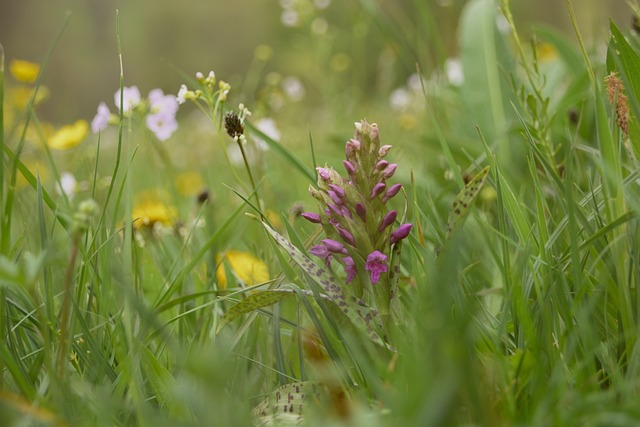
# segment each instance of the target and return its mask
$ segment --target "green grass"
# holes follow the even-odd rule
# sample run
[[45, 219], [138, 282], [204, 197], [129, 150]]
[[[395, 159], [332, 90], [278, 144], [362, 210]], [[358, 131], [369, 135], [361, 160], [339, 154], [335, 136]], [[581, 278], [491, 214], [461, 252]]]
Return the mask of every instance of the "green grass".
[[[197, 111], [189, 103], [181, 107], [179, 132], [168, 141], [157, 141], [141, 121], [120, 114], [117, 125], [68, 151], [49, 151], [44, 121], [38, 113], [35, 91], [20, 115], [9, 116], [0, 102], [1, 202], [0, 311], [0, 426], [248, 425], [272, 419], [286, 425], [281, 403], [273, 413], [277, 389], [302, 408], [308, 425], [468, 425], [587, 426], [640, 424], [639, 395], [640, 345], [638, 338], [640, 267], [639, 189], [640, 43], [637, 34], [612, 24], [606, 59], [583, 41], [569, 1], [567, 10], [574, 26], [573, 38], [544, 27], [525, 37], [511, 17], [508, 1], [471, 0], [461, 15], [458, 41], [465, 79], [461, 86], [451, 85], [441, 74], [421, 83], [405, 111], [392, 110], [383, 90], [342, 103], [335, 89], [376, 78], [368, 60], [354, 61], [350, 76], [331, 76], [318, 92], [327, 97], [320, 123], [300, 124], [296, 110], [269, 111], [261, 88], [246, 94], [231, 92], [226, 104], [214, 96]], [[387, 159], [400, 165], [392, 182], [403, 182], [405, 191], [388, 203], [415, 226], [392, 257], [399, 269], [397, 301], [382, 301], [362, 293], [362, 304], [351, 301], [345, 316], [336, 303], [341, 298], [322, 282], [331, 274], [306, 265], [310, 247], [324, 237], [321, 228], [296, 216], [295, 202], [303, 201], [304, 211], [317, 212], [317, 204], [305, 190], [315, 182], [314, 163], [342, 169], [343, 143], [353, 136], [352, 123], [364, 117], [379, 124], [381, 143], [395, 146]], [[366, 0], [359, 29], [376, 35], [375, 42], [397, 46], [399, 70], [417, 60], [423, 73], [441, 70], [446, 50], [444, 36], [428, 30], [433, 42], [424, 53], [423, 32], [401, 24], [411, 13], [434, 26], [432, 10], [416, 1], [405, 15], [391, 15]], [[261, 137], [272, 148], [236, 166], [221, 152], [236, 143], [223, 132], [222, 114], [235, 108], [238, 99], [253, 99], [258, 107], [245, 129], [248, 138]], [[131, 220], [142, 191], [161, 188], [163, 203], [176, 209], [170, 227], [143, 227]], [[245, 284], [232, 261], [219, 256], [230, 250], [249, 253], [266, 264], [269, 280]], [[198, 172], [209, 194], [207, 203], [196, 202], [199, 187], [184, 195], [174, 180], [182, 172]], [[66, 169], [85, 183], [71, 200], [56, 191], [55, 183]], [[250, 122], [270, 114], [277, 119], [283, 140], [271, 139]], [[14, 83], [0, 60], [0, 100]], [[611, 90], [610, 72], [620, 77], [625, 93]], [[510, 26], [509, 32], [498, 31], [498, 5]], [[376, 305], [382, 312], [381, 321], [362, 322]], [[326, 56], [326, 47], [308, 38], [308, 48]], [[628, 111], [628, 136], [620, 126], [620, 112]], [[120, 87], [129, 86], [124, 56]], [[266, 399], [263, 418], [250, 411]], [[556, 54], [550, 56], [530, 39], [545, 43]], [[83, 203], [87, 198], [97, 202], [97, 214]], [[198, 81], [183, 74], [180, 78], [194, 88]], [[336, 277], [343, 281], [342, 267], [333, 264]], [[38, 171], [30, 165], [34, 158], [42, 161]], [[356, 45], [371, 55], [374, 47]], [[287, 134], [308, 136], [297, 142]], [[290, 250], [280, 234], [299, 250]], [[198, 118], [182, 114], [189, 107]]]

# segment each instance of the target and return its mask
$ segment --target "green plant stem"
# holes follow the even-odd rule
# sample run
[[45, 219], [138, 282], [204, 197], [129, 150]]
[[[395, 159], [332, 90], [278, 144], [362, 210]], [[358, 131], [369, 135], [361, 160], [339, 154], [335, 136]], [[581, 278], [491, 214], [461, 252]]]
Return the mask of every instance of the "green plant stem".
[[67, 351], [68, 332], [71, 306], [71, 298], [73, 294], [73, 275], [79, 250], [78, 238], [74, 238], [68, 263], [64, 278], [64, 292], [63, 301], [61, 309], [58, 354], [58, 361], [57, 365], [58, 371], [58, 377], [60, 381], [64, 380], [65, 372], [64, 368]]

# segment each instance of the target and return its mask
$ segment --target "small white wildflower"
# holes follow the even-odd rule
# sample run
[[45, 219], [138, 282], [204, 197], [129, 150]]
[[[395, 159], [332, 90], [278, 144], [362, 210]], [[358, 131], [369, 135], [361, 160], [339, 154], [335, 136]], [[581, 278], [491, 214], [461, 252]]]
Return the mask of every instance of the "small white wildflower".
[[462, 63], [459, 58], [450, 58], [445, 61], [445, 71], [448, 79], [451, 85], [456, 86], [461, 86], [464, 82], [464, 72], [463, 68]]
[[74, 196], [78, 188], [77, 182], [73, 174], [69, 172], [63, 172], [60, 177], [60, 182], [56, 186], [56, 191], [60, 194], [64, 194], [71, 200]]
[[408, 108], [411, 102], [411, 97], [409, 92], [404, 88], [399, 88], [392, 91], [389, 100], [390, 105], [393, 110], [400, 111], [404, 110]]
[[[278, 141], [281, 137], [280, 131], [277, 128], [276, 124], [274, 120], [270, 118], [262, 118], [254, 123], [255, 127], [271, 139]], [[255, 140], [256, 145], [259, 150], [264, 151], [269, 150], [269, 145], [262, 138], [256, 137]]]
[[295, 27], [299, 25], [300, 19], [298, 12], [288, 9], [282, 12], [281, 17], [281, 22], [284, 26], [289, 27]]
[[177, 101], [180, 105], [185, 103], [187, 98], [186, 98], [188, 91], [189, 93], [187, 86], [184, 84], [182, 84], [176, 98]]
[[299, 101], [303, 99], [305, 95], [305, 88], [303, 84], [300, 79], [294, 76], [288, 76], [283, 79], [282, 83], [282, 87], [287, 97], [294, 101]]
[[201, 83], [205, 82], [204, 81], [204, 77], [203, 73], [198, 71], [197, 73], [196, 71], [196, 80]]

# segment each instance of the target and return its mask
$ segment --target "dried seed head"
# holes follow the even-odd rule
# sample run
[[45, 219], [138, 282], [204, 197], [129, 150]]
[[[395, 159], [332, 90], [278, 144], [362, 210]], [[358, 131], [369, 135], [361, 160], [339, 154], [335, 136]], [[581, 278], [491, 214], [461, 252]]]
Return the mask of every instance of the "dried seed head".
[[608, 98], [611, 105], [615, 108], [616, 122], [627, 139], [629, 136], [628, 122], [629, 120], [629, 109], [628, 100], [624, 92], [624, 82], [618, 77], [617, 73], [613, 72], [605, 78]]
[[235, 138], [240, 136], [244, 134], [244, 128], [241, 121], [239, 116], [234, 112], [230, 112], [225, 115], [224, 122], [226, 131], [231, 138]]

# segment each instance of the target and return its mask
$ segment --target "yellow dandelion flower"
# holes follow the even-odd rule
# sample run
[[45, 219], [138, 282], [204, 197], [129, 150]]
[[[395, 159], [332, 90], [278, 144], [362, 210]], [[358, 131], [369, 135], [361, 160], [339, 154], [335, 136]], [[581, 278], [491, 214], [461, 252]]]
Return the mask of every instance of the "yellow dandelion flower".
[[38, 76], [40, 71], [40, 67], [38, 64], [23, 60], [13, 59], [15, 60], [11, 60], [9, 67], [12, 75], [15, 80], [26, 83], [31, 83], [35, 82]]
[[75, 124], [63, 126], [49, 138], [48, 143], [49, 147], [56, 150], [66, 150], [74, 147], [80, 144], [87, 136], [89, 132], [89, 126], [87, 120], [79, 120], [74, 123]]
[[197, 172], [185, 172], [177, 175], [175, 179], [175, 183], [177, 191], [182, 195], [186, 196], [190, 196], [194, 195], [203, 189], [204, 186], [202, 176]]
[[240, 280], [249, 286], [265, 282], [269, 280], [269, 274], [267, 265], [261, 260], [250, 253], [234, 250], [229, 250], [223, 255], [217, 255], [216, 259], [218, 264], [218, 268], [216, 274], [219, 289], [225, 290], [227, 286], [227, 278], [221, 261], [225, 259], [233, 272]]
[[135, 222], [133, 224], [135, 229], [140, 229], [146, 227], [152, 228], [156, 223], [168, 226], [173, 225], [176, 217], [176, 211], [174, 207], [166, 204], [158, 198], [153, 198], [149, 196], [146, 196], [132, 208], [132, 218]]

